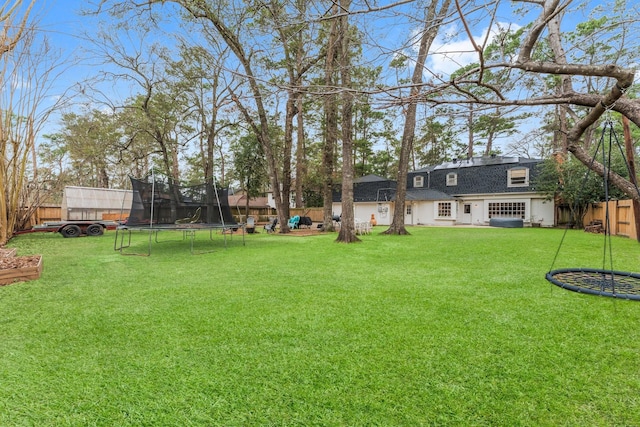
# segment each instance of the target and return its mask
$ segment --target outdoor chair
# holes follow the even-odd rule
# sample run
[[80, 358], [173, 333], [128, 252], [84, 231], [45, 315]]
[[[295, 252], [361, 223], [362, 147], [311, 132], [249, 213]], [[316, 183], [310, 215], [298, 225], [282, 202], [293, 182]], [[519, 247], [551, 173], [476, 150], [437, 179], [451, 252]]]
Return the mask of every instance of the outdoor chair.
[[278, 219], [276, 216], [271, 222], [265, 225], [264, 224], [264, 229], [268, 232], [266, 233], [271, 233], [275, 232]]
[[362, 221], [356, 217], [355, 222], [355, 228], [356, 234], [362, 235], [365, 234], [370, 234], [371, 232], [371, 223], [368, 221]]
[[248, 218], [247, 216], [246, 229], [249, 234], [250, 234], [254, 233], [255, 227], [255, 218], [250, 216]]
[[289, 228], [291, 229], [295, 229], [299, 228], [300, 216], [298, 215], [295, 216], [289, 219], [288, 224]]

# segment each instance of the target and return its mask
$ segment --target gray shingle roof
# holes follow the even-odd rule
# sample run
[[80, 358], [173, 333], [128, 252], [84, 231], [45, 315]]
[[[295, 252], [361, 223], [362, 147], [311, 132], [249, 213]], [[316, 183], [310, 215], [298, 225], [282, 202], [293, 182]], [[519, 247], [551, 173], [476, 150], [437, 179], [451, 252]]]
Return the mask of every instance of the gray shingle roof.
[[[423, 201], [432, 200], [453, 200], [455, 196], [474, 194], [493, 194], [531, 192], [536, 191], [531, 184], [537, 175], [537, 166], [543, 160], [495, 156], [493, 157], [479, 157], [467, 160], [444, 163], [440, 165], [426, 167], [410, 172], [407, 177], [407, 200]], [[370, 175], [354, 180], [354, 202], [382, 202], [395, 200], [396, 182], [374, 175]], [[529, 185], [520, 187], [508, 187], [508, 170], [514, 168], [529, 168]], [[413, 178], [418, 175], [424, 176], [424, 187], [413, 188]], [[457, 173], [457, 182], [455, 186], [446, 186], [448, 173]], [[340, 202], [341, 198], [340, 188], [333, 193], [333, 202]]]
[[365, 176], [356, 178], [353, 180], [354, 184], [358, 183], [371, 182], [377, 182], [388, 181], [388, 179], [372, 174], [370, 174]]
[[453, 200], [454, 198], [450, 195], [446, 193], [436, 190], [432, 189], [418, 188], [411, 188], [407, 189], [406, 200], [422, 201], [439, 200]]
[[[413, 178], [417, 175], [423, 175], [425, 184], [431, 188], [454, 196], [466, 194], [491, 194], [515, 192], [528, 192], [535, 191], [531, 183], [537, 175], [537, 166], [543, 160], [533, 159], [527, 159], [494, 157], [492, 158], [475, 158], [471, 161], [451, 162], [439, 165], [431, 171], [416, 171], [408, 173], [408, 188], [413, 187]], [[521, 187], [508, 187], [508, 169], [523, 168], [529, 168], [529, 185]], [[457, 173], [457, 186], [446, 186], [448, 173]]]
[[[390, 200], [395, 193], [396, 187], [396, 182], [392, 180], [383, 179], [381, 180], [367, 181], [354, 183], [354, 202], [382, 202]], [[340, 202], [341, 198], [341, 192], [339, 188], [338, 190], [333, 192], [333, 202]]]

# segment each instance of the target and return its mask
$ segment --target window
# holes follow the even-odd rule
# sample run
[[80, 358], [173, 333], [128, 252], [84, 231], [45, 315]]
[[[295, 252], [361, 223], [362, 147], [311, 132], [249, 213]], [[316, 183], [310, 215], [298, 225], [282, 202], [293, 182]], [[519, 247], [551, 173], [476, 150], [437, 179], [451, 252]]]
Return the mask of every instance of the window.
[[449, 186], [456, 186], [457, 184], [457, 174], [455, 173], [448, 173], [446, 177], [446, 185]]
[[424, 185], [424, 176], [418, 175], [419, 176], [415, 176], [413, 180], [413, 186], [416, 187], [423, 187]]
[[525, 219], [526, 207], [526, 202], [488, 202], [488, 214], [489, 218], [516, 218]]
[[464, 214], [471, 214], [471, 205], [469, 204], [464, 204]]
[[406, 208], [406, 215], [412, 215], [412, 205], [407, 205]]
[[437, 207], [437, 216], [441, 218], [451, 218], [452, 216], [452, 203], [450, 202], [438, 202]]
[[515, 168], [508, 170], [508, 187], [521, 187], [529, 185], [529, 168]]

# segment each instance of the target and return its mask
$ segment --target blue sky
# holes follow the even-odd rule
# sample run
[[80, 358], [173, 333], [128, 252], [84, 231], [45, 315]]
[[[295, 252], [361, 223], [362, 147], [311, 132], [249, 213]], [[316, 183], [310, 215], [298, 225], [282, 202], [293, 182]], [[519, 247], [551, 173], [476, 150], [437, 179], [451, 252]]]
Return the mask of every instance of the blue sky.
[[[40, 25], [57, 48], [61, 49], [64, 55], [71, 57], [82, 54], [82, 48], [89, 44], [84, 38], [86, 33], [90, 34], [96, 30], [98, 19], [94, 17], [80, 16], [80, 12], [83, 7], [87, 7], [87, 2], [80, 0], [39, 0], [33, 12], [40, 20]], [[440, 36], [436, 42], [434, 49], [441, 50], [452, 50], [456, 51], [469, 50], [469, 46], [464, 34], [457, 38], [449, 41], [446, 47], [438, 42], [442, 40]], [[406, 22], [397, 25], [395, 32], [385, 41], [391, 45], [404, 43], [411, 30], [407, 30]], [[92, 68], [87, 66], [77, 66], [72, 70], [73, 74], [69, 74], [71, 81], [73, 76], [77, 76], [78, 80], [83, 76], [92, 75]], [[438, 56], [434, 56], [430, 61], [436, 71], [450, 70], [451, 66], [438, 63]], [[480, 39], [489, 28], [485, 27], [472, 28], [475, 36]], [[459, 55], [460, 63], [464, 64], [473, 59], [464, 55]], [[452, 24], [447, 26], [448, 31], [454, 29], [460, 31], [460, 26]], [[513, 18], [511, 14], [505, 9], [504, 19]], [[102, 15], [101, 20], [107, 17]], [[505, 24], [509, 21], [500, 21]]]
[[[90, 64], [86, 57], [86, 49], [90, 47], [90, 41], [85, 38], [97, 30], [99, 20], [107, 19], [105, 15], [99, 18], [80, 15], [81, 8], [88, 6], [84, 0], [38, 0], [32, 16], [40, 18], [40, 26], [52, 42], [55, 50], [67, 61], [68, 66], [51, 93], [52, 99], [60, 95], [67, 89], [77, 83], [97, 75], [104, 66]], [[454, 51], [458, 53], [446, 55], [430, 55], [428, 66], [446, 79], [446, 75], [460, 66], [476, 60], [476, 55], [465, 53], [470, 51], [470, 45], [459, 23], [453, 23], [445, 26], [449, 33], [459, 34], [445, 41], [440, 35], [434, 44], [434, 50], [443, 51]], [[379, 42], [387, 45], [390, 49], [404, 44], [411, 32], [405, 20], [395, 17], [389, 12], [389, 19], [383, 22], [392, 24], [385, 28], [376, 29], [380, 37]], [[512, 2], [504, 2], [497, 19], [505, 26], [517, 21], [511, 9]], [[131, 95], [126, 87], [107, 86], [101, 88], [107, 96], [117, 99], [123, 99]], [[471, 29], [476, 40], [481, 40], [488, 29], [486, 24], [476, 23]], [[49, 132], [56, 128], [58, 117], [53, 116], [48, 127]], [[531, 7], [531, 15], [536, 16], [539, 11], [539, 7]], [[526, 23], [532, 20], [530, 16], [525, 19]], [[571, 26], [571, 20], [566, 20], [566, 24]], [[408, 4], [409, 11], [414, 6]], [[583, 19], [582, 15], [577, 19]]]

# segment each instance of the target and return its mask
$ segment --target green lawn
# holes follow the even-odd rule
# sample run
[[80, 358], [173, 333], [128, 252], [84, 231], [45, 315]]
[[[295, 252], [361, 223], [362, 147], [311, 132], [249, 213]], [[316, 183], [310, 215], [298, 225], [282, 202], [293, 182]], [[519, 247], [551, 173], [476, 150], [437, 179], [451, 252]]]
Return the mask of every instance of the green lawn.
[[[475, 228], [411, 228], [411, 236], [383, 236], [381, 226], [359, 244], [334, 244], [335, 235], [300, 237], [260, 234], [247, 236], [245, 247], [236, 235], [225, 251], [219, 236], [211, 243], [205, 233], [197, 236], [194, 250], [218, 249], [210, 254], [190, 255], [189, 243], [170, 233], [161, 236], [175, 239], [153, 244], [151, 257], [124, 256], [114, 251], [114, 232], [99, 238], [64, 239], [56, 234], [27, 234], [11, 241], [19, 255], [44, 254], [44, 270], [40, 280], [0, 287], [0, 426], [408, 426], [431, 425], [559, 426], [613, 426], [640, 425], [640, 303], [579, 294], [556, 288], [544, 279], [562, 237], [563, 230]], [[603, 237], [571, 230], [562, 246], [556, 267], [602, 267]], [[640, 271], [640, 244], [629, 239], [613, 238], [615, 269]], [[134, 234], [133, 250], [146, 251], [146, 236]]]

